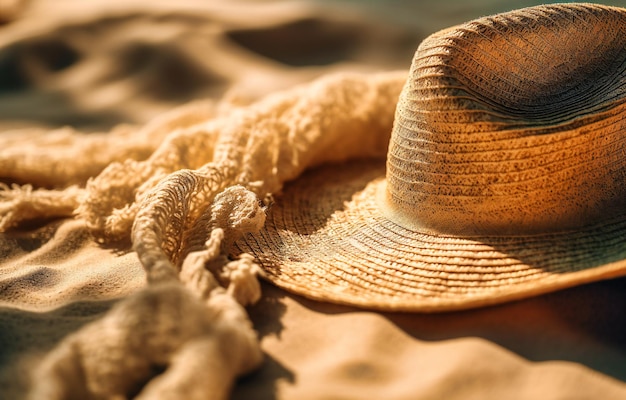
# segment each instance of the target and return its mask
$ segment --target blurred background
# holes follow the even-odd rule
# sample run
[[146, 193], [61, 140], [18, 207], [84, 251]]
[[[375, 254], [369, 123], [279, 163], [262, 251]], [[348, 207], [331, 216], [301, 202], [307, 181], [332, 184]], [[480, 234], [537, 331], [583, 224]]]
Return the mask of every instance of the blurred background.
[[[343, 70], [373, 71], [408, 68], [414, 50], [425, 36], [437, 30], [481, 16], [544, 3], [536, 0], [292, 0], [288, 1], [250, 0], [0, 0], [0, 131], [37, 127], [47, 129], [68, 125], [85, 132], [106, 131], [121, 123], [138, 125], [171, 108], [194, 99], [226, 97], [248, 102], [273, 91], [288, 87], [326, 73]], [[603, 1], [610, 5], [626, 6], [624, 1]]]

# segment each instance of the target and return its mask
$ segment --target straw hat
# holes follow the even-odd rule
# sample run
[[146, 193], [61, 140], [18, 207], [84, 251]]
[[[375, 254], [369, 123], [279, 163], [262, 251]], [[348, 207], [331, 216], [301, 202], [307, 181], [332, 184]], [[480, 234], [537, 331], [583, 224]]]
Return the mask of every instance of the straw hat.
[[324, 167], [308, 172], [287, 186], [272, 208], [263, 230], [235, 243], [239, 250], [254, 254], [272, 283], [309, 298], [384, 310], [439, 311], [468, 308], [517, 299], [593, 281], [626, 275], [626, 9], [585, 4], [539, 6], [479, 19], [437, 33], [424, 40], [417, 51], [398, 104], [386, 163], [362, 161]]

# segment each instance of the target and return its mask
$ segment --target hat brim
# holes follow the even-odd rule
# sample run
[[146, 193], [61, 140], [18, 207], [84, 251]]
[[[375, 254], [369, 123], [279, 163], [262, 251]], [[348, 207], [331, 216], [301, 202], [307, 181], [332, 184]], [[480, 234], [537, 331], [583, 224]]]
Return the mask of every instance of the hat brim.
[[386, 218], [381, 211], [377, 197], [385, 178], [385, 161], [359, 161], [336, 165], [324, 166], [306, 173], [285, 187], [270, 210], [263, 229], [236, 242], [234, 252], [246, 252], [255, 256], [269, 281], [289, 291], [313, 299], [380, 310], [433, 312], [463, 309], [505, 302], [594, 281], [626, 275], [626, 214], [578, 230], [529, 235], [509, 236], [459, 237], [416, 232], [404, 228]]

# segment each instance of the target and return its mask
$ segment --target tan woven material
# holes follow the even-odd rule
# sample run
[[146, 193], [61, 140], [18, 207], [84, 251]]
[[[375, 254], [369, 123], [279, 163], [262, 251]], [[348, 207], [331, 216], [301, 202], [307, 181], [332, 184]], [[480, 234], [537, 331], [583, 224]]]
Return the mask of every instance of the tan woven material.
[[597, 280], [626, 274], [626, 57], [625, 44], [626, 10], [585, 4], [534, 7], [480, 19], [432, 35], [419, 46], [399, 101], [385, 169], [382, 164], [368, 163], [335, 165], [307, 174], [288, 187], [270, 212], [265, 229], [238, 242], [237, 249], [256, 255], [271, 282], [307, 297], [386, 310], [436, 311], [466, 308], [510, 300]]
[[[225, 251], [246, 232], [259, 230], [266, 219], [260, 200], [280, 190], [283, 184], [314, 165], [362, 157], [383, 157], [392, 123], [394, 105], [406, 76], [406, 71], [377, 74], [337, 73], [241, 107], [226, 102], [191, 105], [173, 111], [143, 128], [136, 141], [125, 140], [125, 134], [113, 135], [103, 142], [102, 137], [65, 132], [58, 148], [67, 150], [37, 165], [29, 152], [19, 152], [21, 139], [12, 136], [0, 138], [0, 174], [16, 181], [42, 182], [62, 170], [56, 189], [0, 184], [0, 232], [9, 231], [0, 237], [0, 252], [8, 258], [20, 256], [21, 242], [27, 234], [18, 231], [32, 221], [77, 215], [79, 220], [69, 229], [58, 229], [75, 239], [66, 242], [62, 235], [55, 236], [64, 249], [41, 247], [52, 260], [63, 259], [72, 242], [94, 238], [126, 251], [131, 241], [150, 284], [122, 301], [106, 315], [63, 339], [32, 371], [32, 399], [101, 398], [126, 398], [142, 385], [141, 396], [145, 398], [226, 398], [236, 377], [259, 366], [262, 360], [259, 344], [244, 307], [260, 300], [259, 268], [251, 256], [243, 254], [232, 260]], [[60, 267], [69, 275], [88, 267], [89, 273], [76, 273], [69, 282], [84, 284], [85, 290], [59, 284], [29, 292], [34, 278], [52, 282], [59, 273], [40, 266], [36, 256], [3, 267], [4, 292], [0, 303], [38, 310], [73, 301], [113, 296], [139, 289], [138, 278], [104, 283], [101, 279], [116, 270], [99, 264]], [[80, 143], [83, 148], [101, 148], [102, 156], [112, 162], [94, 178], [80, 180], [82, 159], [73, 143]], [[146, 151], [151, 147], [146, 143], [168, 132], [148, 159], [117, 159], [114, 148]], [[157, 369], [167, 365], [167, 372], [156, 374]], [[39, 155], [45, 150], [32, 143]], [[219, 369], [208, 378], [204, 372]]]
[[[291, 45], [275, 47], [274, 37], [295, 36], [303, 57], [313, 48], [299, 45], [304, 33], [313, 38], [336, 24], [342, 28], [320, 43], [331, 43], [336, 34], [364, 41], [353, 44], [366, 58], [370, 45], [383, 60], [376, 44], [392, 37], [403, 47], [407, 36], [388, 35], [374, 23], [361, 23], [355, 36], [346, 18], [334, 19], [335, 11], [316, 11], [304, 5], [239, 2], [150, 2], [100, 4], [111, 16], [100, 15], [95, 4], [83, 7], [74, 2], [43, 4], [41, 19], [22, 18], [2, 34], [4, 85], [11, 88], [18, 75], [28, 95], [69, 99], [74, 107], [73, 118], [117, 108], [131, 122], [151, 121], [142, 127], [120, 125], [107, 132], [86, 134], [81, 126], [51, 130], [37, 126], [21, 129], [20, 110], [32, 118], [57, 115], [58, 109], [13, 93], [4, 100], [9, 118], [0, 127], [0, 304], [6, 310], [1, 324], [20, 327], [3, 335], [17, 338], [9, 350], [26, 349], [35, 336], [60, 342], [51, 350], [16, 368], [6, 353], [0, 366], [1, 398], [60, 399], [148, 398], [227, 399], [237, 377], [259, 367], [264, 360], [259, 339], [245, 308], [261, 299], [258, 266], [249, 254], [230, 259], [225, 250], [244, 233], [260, 229], [266, 219], [261, 200], [280, 190], [283, 184], [314, 165], [366, 156], [383, 157], [393, 120], [393, 111], [407, 71], [366, 73], [382, 69], [376, 61], [360, 67], [345, 62], [311, 68], [285, 66], [235, 44], [233, 38], [252, 39], [274, 51], [290, 53]], [[55, 322], [67, 304], [75, 304], [81, 317], [103, 312], [99, 302], [122, 298], [106, 315], [69, 334], [66, 324]], [[45, 73], [43, 60], [56, 54], [57, 45], [78, 55], [67, 70]], [[164, 113], [173, 104], [154, 94], [174, 94], [175, 104], [209, 94], [219, 99], [198, 100]], [[4, 393], [18, 374], [27, 393]], [[104, 128], [119, 121], [102, 117]], [[330, 54], [334, 51], [324, 45], [319, 51]], [[47, 17], [62, 14], [61, 22]], [[319, 80], [296, 86], [317, 76]], [[261, 39], [265, 27], [270, 35]]]

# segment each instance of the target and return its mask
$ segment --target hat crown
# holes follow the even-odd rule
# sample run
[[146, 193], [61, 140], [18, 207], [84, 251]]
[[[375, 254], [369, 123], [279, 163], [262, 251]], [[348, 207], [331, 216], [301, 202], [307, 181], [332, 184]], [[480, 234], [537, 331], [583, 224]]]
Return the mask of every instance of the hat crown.
[[626, 200], [626, 11], [618, 8], [588, 5], [552, 5], [530, 8], [484, 18], [436, 33], [422, 42], [416, 53], [397, 107], [387, 162], [387, 184], [385, 209], [391, 219], [410, 228], [465, 235], [541, 232], [576, 228], [594, 222], [603, 215], [623, 213]]

